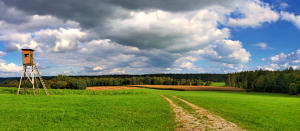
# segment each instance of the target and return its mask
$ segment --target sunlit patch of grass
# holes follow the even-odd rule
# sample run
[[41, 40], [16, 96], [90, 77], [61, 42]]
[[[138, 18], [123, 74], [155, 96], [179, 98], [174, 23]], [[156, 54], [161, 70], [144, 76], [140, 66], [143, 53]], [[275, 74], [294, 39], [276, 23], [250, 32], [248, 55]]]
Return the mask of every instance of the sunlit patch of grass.
[[212, 82], [210, 86], [225, 86], [226, 85], [225, 82]]

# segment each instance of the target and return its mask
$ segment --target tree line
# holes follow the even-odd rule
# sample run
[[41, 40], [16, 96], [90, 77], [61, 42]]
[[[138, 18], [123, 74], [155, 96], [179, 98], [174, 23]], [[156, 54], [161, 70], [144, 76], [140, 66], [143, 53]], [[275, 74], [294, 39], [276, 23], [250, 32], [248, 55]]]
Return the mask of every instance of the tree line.
[[225, 81], [227, 76], [226, 74], [210, 74], [206, 73], [200, 74], [180, 74], [171, 73], [167, 74], [151, 74], [133, 75], [126, 74], [116, 75], [108, 75], [90, 76], [71, 76], [74, 77], [81, 77], [98, 78], [127, 78], [138, 77], [136, 78], [143, 77], [167, 77], [178, 80], [181, 79], [201, 79], [203, 81], [216, 81], [214, 82], [221, 81]]
[[236, 73], [232, 73], [227, 75], [226, 85], [239, 88], [243, 88], [250, 91], [266, 92], [287, 93], [294, 95], [298, 94], [300, 91], [300, 70], [294, 70], [293, 68], [289, 68], [282, 71], [266, 71], [262, 70], [252, 71], [247, 71]]
[[[44, 81], [47, 87], [47, 88], [58, 89], [84, 89], [88, 86], [114, 86], [135, 85], [210, 85], [211, 81], [209, 80], [216, 81], [226, 81], [226, 74], [198, 74], [198, 76], [194, 74], [158, 74], [156, 75], [152, 74], [150, 75], [115, 75], [93, 76], [69, 76], [59, 75], [55, 77], [46, 77]], [[4, 80], [0, 82], [0, 86], [11, 87], [17, 87], [19, 83], [18, 78], [12, 79]], [[28, 81], [21, 84], [31, 89], [32, 85]], [[205, 79], [207, 81], [203, 81], [201, 78]]]

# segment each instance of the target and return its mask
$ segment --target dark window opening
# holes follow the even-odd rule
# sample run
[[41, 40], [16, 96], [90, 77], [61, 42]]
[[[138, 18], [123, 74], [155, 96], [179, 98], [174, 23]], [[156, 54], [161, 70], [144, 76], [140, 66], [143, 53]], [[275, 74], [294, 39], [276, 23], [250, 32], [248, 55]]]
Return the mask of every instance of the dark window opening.
[[24, 54], [24, 57], [29, 57], [29, 54]]

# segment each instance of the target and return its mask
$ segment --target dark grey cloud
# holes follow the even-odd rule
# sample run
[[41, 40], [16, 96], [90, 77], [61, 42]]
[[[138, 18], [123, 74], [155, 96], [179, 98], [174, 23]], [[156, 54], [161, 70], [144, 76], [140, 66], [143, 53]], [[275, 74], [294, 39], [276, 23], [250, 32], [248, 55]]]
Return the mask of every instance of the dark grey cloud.
[[168, 11], [172, 11], [176, 12], [181, 11], [188, 11], [198, 9], [212, 5], [222, 5], [226, 6], [230, 5], [231, 2], [236, 0], [134, 0], [136, 1], [128, 0], [104, 0], [105, 2], [120, 6], [129, 9], [137, 10], [154, 9], [159, 9]]
[[28, 1], [18, 0], [3, 0], [6, 5], [8, 6], [15, 7], [20, 10], [33, 14], [46, 15], [51, 15], [68, 20], [73, 20], [78, 22], [84, 27], [92, 27], [98, 25], [101, 20], [107, 17], [112, 15], [113, 11], [113, 7], [104, 2], [95, 0], [87, 0], [83, 1], [79, 0], [32, 0]]
[[125, 33], [112, 34], [108, 34], [107, 37], [114, 40], [115, 41], [122, 44], [131, 46], [138, 47], [141, 49], [147, 49], [151, 48], [160, 49], [164, 49], [170, 46], [170, 43], [176, 43], [176, 40], [183, 37], [185, 37], [180, 34], [170, 34], [163, 36], [162, 36], [159, 34], [154, 32], [138, 31], [132, 31], [128, 29], [129, 30]]
[[83, 27], [90, 28], [101, 25], [102, 21], [109, 17], [126, 17], [126, 14], [122, 14], [122, 9], [137, 10], [145, 10], [158, 9], [175, 12], [188, 11], [198, 9], [212, 5], [217, 5], [230, 6], [234, 0], [172, 0], [134, 0], [136, 1], [128, 0], [74, 0], [1, 0], [7, 5], [22, 10], [29, 13], [43, 15], [53, 15], [63, 19], [74, 20], [80, 23]]
[[209, 6], [214, 5], [230, 6], [235, 0], [133, 0], [84, 0], [86, 1], [78, 0], [32, 0], [28, 1], [20, 0], [3, 0], [7, 5], [14, 6], [25, 11], [33, 12], [37, 13], [48, 14], [48, 13], [53, 14], [62, 13], [62, 16], [68, 16], [71, 12], [76, 13], [90, 15], [92, 16], [98, 14], [102, 14], [107, 13], [107, 9], [111, 6], [116, 6], [134, 10], [157, 9], [176, 12], [181, 11], [187, 11], [199, 9]]
[[12, 23], [19, 24], [25, 21], [28, 21], [28, 18], [27, 17], [23, 17], [27, 14], [25, 13], [20, 11], [14, 8], [7, 8], [5, 4], [0, 0], [0, 10], [1, 14], [0, 16], [0, 20], [3, 20], [7, 22]]

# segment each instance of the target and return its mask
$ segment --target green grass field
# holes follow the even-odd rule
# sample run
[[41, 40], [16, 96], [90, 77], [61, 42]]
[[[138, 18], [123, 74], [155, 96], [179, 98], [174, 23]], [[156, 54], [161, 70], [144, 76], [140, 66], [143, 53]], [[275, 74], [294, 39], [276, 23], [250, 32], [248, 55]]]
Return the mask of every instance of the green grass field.
[[240, 126], [248, 130], [300, 130], [300, 97], [281, 94], [260, 93], [246, 92], [223, 92], [201, 91], [176, 91], [148, 89], [126, 90], [102, 91], [63, 90], [49, 90], [52, 96], [37, 96], [27, 95], [16, 96], [14, 88], [0, 88], [0, 129], [7, 130], [66, 130], [160, 130], [174, 130], [175, 126], [174, 119], [174, 115], [171, 110], [168, 103], [158, 95], [162, 94], [169, 96], [177, 96], [206, 109], [228, 120], [236, 123]]
[[3, 130], [146, 130], [174, 130], [174, 118], [170, 108], [165, 105], [169, 104], [159, 96], [154, 94], [137, 91], [106, 91], [98, 92], [92, 91], [64, 90], [50, 90], [51, 96], [41, 96], [23, 95], [17, 96], [9, 89], [3, 87], [0, 91], [0, 129]]
[[280, 130], [284, 131], [289, 130], [300, 130], [300, 96], [291, 96], [283, 94], [258, 93], [240, 92], [207, 92], [209, 91], [201, 92], [180, 92], [169, 92], [165, 94], [173, 95], [177, 96], [206, 109], [210, 111], [215, 114], [219, 115], [228, 120], [238, 124], [240, 126], [248, 130]]
[[226, 85], [225, 82], [212, 82], [210, 86], [225, 86]]

